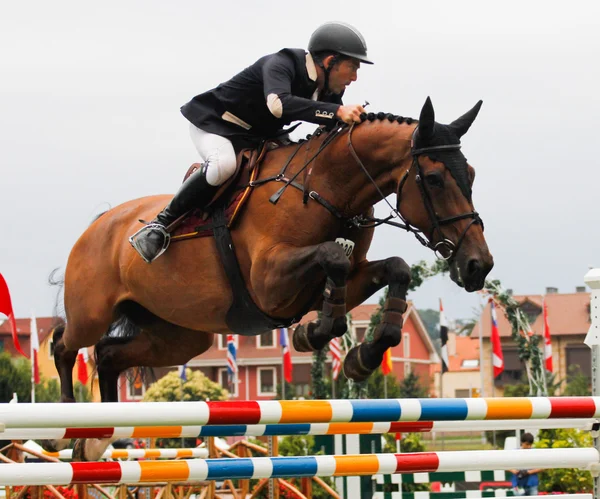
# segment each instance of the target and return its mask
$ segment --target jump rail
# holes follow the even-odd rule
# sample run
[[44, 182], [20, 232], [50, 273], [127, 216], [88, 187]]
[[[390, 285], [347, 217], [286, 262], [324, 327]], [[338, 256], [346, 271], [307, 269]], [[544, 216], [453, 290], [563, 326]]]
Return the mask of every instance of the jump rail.
[[479, 470], [483, 467], [497, 469], [566, 468], [597, 469], [600, 459], [600, 454], [595, 448], [533, 449], [507, 451], [470, 451], [394, 454], [374, 454], [358, 455], [223, 459], [164, 461], [125, 461], [121, 462], [2, 464], [0, 468], [0, 485], [60, 485], [94, 483], [137, 483], [167, 481], [244, 479], [255, 478], [279, 478], [325, 476], [349, 476], [383, 474]]
[[464, 421], [440, 421], [396, 422], [337, 423], [242, 425], [182, 426], [144, 426], [122, 427], [80, 428], [24, 428], [10, 429], [0, 432], [0, 438], [7, 440], [49, 439], [94, 438], [183, 438], [241, 436], [325, 435], [352, 434], [369, 434], [427, 432], [457, 432], [474, 431], [547, 429], [566, 428], [585, 430], [591, 430], [600, 422], [595, 419], [568, 419], [522, 420], [509, 419], [492, 421], [488, 420], [470, 421], [467, 428]]
[[600, 397], [525, 397], [520, 398], [423, 399], [274, 401], [168, 402], [125, 404], [119, 403], [44, 404], [44, 410], [29, 404], [1, 404], [0, 409], [0, 424], [4, 424], [7, 429], [20, 428], [43, 428], [126, 426], [268, 424], [301, 423], [426, 421], [451, 421], [525, 419], [596, 418], [600, 416]]
[[[118, 449], [105, 451], [100, 459], [138, 459], [161, 458], [179, 459], [188, 458], [208, 458], [208, 450], [204, 448], [182, 448], [180, 449]], [[41, 451], [44, 455], [61, 459], [72, 459], [72, 449], [66, 449], [58, 452], [53, 452]]]

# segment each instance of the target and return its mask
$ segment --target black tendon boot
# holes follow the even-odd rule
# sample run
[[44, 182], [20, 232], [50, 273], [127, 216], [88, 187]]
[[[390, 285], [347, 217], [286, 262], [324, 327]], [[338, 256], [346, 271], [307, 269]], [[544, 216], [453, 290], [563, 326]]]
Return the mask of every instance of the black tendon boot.
[[219, 187], [210, 185], [206, 179], [207, 164], [205, 164], [192, 174], [182, 185], [169, 204], [158, 214], [154, 220], [130, 237], [129, 241], [133, 247], [146, 262], [150, 263], [164, 253], [170, 244], [170, 235], [166, 228], [182, 215], [195, 208], [204, 208], [211, 200]]

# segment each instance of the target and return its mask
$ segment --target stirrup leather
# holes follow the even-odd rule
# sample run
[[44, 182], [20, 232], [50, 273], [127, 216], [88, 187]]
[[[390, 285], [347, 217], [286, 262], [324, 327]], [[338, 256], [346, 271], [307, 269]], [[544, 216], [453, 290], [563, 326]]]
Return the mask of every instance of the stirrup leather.
[[[139, 229], [136, 233], [129, 237], [129, 242], [146, 263], [150, 263], [163, 254], [167, 249], [171, 240], [171, 236], [164, 226], [158, 223], [152, 222]], [[153, 231], [158, 232], [162, 237], [162, 246], [155, 255], [147, 255], [139, 242], [149, 235], [149, 233]]]

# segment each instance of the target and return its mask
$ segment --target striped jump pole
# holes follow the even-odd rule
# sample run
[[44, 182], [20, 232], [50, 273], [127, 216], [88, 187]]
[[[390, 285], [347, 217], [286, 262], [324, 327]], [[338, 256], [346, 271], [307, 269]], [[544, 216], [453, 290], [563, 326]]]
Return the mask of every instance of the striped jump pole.
[[44, 404], [44, 411], [29, 404], [0, 404], [0, 424], [4, 424], [6, 428], [76, 427], [191, 425], [315, 423], [348, 422], [439, 421], [581, 418], [597, 418], [600, 414], [600, 397], [524, 397], [516, 398], [427, 399], [342, 400], [244, 401], [188, 402], [166, 402], [126, 404], [116, 403]]
[[584, 430], [591, 430], [598, 420], [594, 419], [567, 419], [525, 420], [486, 420], [470, 421], [467, 428], [464, 421], [443, 421], [340, 423], [313, 423], [250, 425], [170, 426], [103, 427], [99, 428], [26, 428], [8, 429], [0, 434], [0, 439], [11, 440], [91, 438], [183, 438], [243, 436], [323, 435], [404, 433], [419, 432], [456, 432], [473, 431], [550, 429], [565, 428]]
[[325, 476], [349, 476], [406, 473], [479, 470], [483, 467], [497, 469], [566, 468], [597, 469], [600, 455], [595, 448], [568, 448], [564, 449], [529, 449], [509, 451], [467, 451], [397, 454], [372, 454], [337, 456], [277, 457], [166, 461], [143, 461], [7, 464], [0, 465], [0, 485], [20, 486], [25, 485], [62, 485], [92, 483], [135, 483], [173, 481], [194, 481], [261, 478], [279, 478]]
[[[105, 451], [100, 459], [138, 459], [161, 458], [177, 459], [194, 458], [208, 458], [208, 450], [204, 448], [183, 448], [181, 449], [117, 449]], [[51, 457], [68, 460], [72, 459], [72, 449], [67, 449], [57, 452], [41, 451], [45, 455]]]

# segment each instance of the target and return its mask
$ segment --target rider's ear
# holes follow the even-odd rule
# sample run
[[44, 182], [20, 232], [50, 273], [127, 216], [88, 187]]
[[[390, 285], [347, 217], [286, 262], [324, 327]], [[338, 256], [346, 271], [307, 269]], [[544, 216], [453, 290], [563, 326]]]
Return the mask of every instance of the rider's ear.
[[456, 120], [449, 125], [449, 126], [455, 133], [459, 138], [463, 136], [466, 133], [477, 116], [480, 109], [483, 101], [481, 99], [472, 109]]
[[433, 136], [434, 124], [435, 124], [434, 117], [435, 119], [433, 106], [430, 97], [427, 97], [425, 103], [422, 108], [419, 120], [419, 137], [425, 144]]

